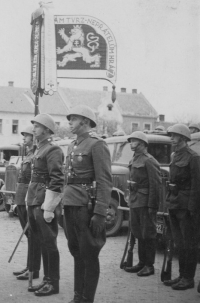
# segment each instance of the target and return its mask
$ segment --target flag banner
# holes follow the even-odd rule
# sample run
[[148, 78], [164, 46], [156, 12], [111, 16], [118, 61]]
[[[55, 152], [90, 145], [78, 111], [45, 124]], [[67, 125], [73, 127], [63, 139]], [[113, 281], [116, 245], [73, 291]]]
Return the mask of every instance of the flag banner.
[[41, 34], [41, 30], [42, 18], [41, 16], [37, 18], [33, 20], [32, 19], [32, 24], [31, 43], [31, 89], [34, 94], [35, 94], [40, 84], [40, 54]]
[[53, 11], [53, 7], [51, 2], [50, 2], [46, 4], [43, 4], [44, 16], [44, 28], [42, 34], [43, 32], [43, 42], [42, 44], [44, 51], [42, 51], [43, 56], [42, 61], [43, 59], [44, 79], [44, 91], [50, 95], [51, 95], [57, 90], [56, 59], [56, 50], [55, 33], [54, 16]]
[[35, 11], [32, 15], [31, 24], [32, 24], [31, 47], [31, 88], [34, 94], [35, 94], [38, 89], [41, 93], [52, 95], [57, 89], [57, 78], [56, 71], [57, 73], [56, 62], [56, 53], [55, 30], [54, 17], [53, 10], [53, 6], [52, 2], [45, 3], [41, 1], [40, 8]]
[[110, 29], [100, 20], [90, 16], [78, 16], [54, 15], [56, 43], [57, 63], [57, 78], [64, 78], [93, 79], [105, 79], [114, 84], [116, 80], [117, 70], [117, 47], [114, 35]]

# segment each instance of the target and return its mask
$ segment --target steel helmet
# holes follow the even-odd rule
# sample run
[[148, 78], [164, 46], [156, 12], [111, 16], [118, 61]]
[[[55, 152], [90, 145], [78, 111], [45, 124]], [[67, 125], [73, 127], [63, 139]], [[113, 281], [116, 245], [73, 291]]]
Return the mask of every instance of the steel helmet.
[[32, 123], [36, 122], [44, 126], [50, 130], [54, 135], [55, 131], [55, 123], [53, 119], [49, 114], [43, 113], [41, 114], [39, 114], [31, 120], [31, 124]]
[[169, 134], [173, 133], [181, 135], [187, 138], [188, 141], [191, 141], [190, 131], [188, 127], [184, 124], [176, 124], [172, 126], [171, 127], [168, 131]]
[[91, 120], [91, 126], [93, 129], [96, 125], [96, 121], [95, 114], [91, 108], [85, 105], [80, 105], [73, 107], [70, 111], [70, 113], [66, 116], [68, 120], [70, 120], [70, 116], [73, 115], [77, 115], [82, 116]]
[[130, 139], [135, 138], [133, 139], [138, 139], [146, 143], [147, 144], [148, 144], [148, 140], [146, 135], [141, 131], [136, 131], [134, 132], [129, 136], [127, 140], [128, 140], [129, 143], [130, 141]]
[[159, 125], [154, 129], [160, 131], [165, 131], [165, 129], [163, 125]]
[[196, 123], [191, 123], [189, 126], [189, 128], [194, 128], [198, 129], [199, 132], [200, 130], [200, 128], [198, 124]]
[[25, 133], [32, 135], [33, 135], [33, 126], [29, 126], [27, 127], [20, 133], [24, 136]]

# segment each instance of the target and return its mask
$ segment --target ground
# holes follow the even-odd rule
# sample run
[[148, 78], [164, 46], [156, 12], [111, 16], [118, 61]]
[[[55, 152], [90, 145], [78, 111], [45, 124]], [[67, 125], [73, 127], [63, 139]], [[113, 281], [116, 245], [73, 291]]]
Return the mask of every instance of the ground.
[[[200, 278], [200, 266], [198, 263], [195, 279], [195, 288], [184, 291], [175, 291], [168, 287], [164, 286], [160, 279], [160, 272], [162, 265], [163, 255], [162, 251], [157, 252], [155, 266], [155, 275], [148, 277], [139, 277], [135, 274], [127, 273], [119, 268], [120, 261], [122, 256], [126, 239], [127, 229], [125, 226], [118, 236], [107, 238], [107, 242], [100, 254], [101, 274], [96, 295], [95, 303], [152, 303], [192, 303], [200, 301], [200, 294], [198, 294], [196, 289]], [[16, 270], [23, 269], [26, 263], [27, 243], [25, 236], [22, 240], [11, 262], [7, 263], [9, 258], [21, 233], [21, 228], [17, 217], [10, 218], [5, 211], [0, 213], [0, 237], [1, 241], [0, 254], [0, 266], [1, 270], [0, 281], [0, 302], [11, 303], [33, 303], [38, 301], [55, 303], [68, 302], [73, 298], [73, 260], [69, 252], [63, 229], [59, 227], [58, 245], [60, 253], [61, 268], [60, 293], [49, 297], [38, 298], [32, 293], [27, 292], [28, 281], [20, 281], [11, 273]], [[176, 259], [173, 262], [173, 277], [177, 276], [178, 268], [178, 263]], [[134, 250], [134, 264], [137, 264], [137, 246]], [[43, 274], [41, 270], [39, 279], [33, 281], [34, 285], [41, 281]]]

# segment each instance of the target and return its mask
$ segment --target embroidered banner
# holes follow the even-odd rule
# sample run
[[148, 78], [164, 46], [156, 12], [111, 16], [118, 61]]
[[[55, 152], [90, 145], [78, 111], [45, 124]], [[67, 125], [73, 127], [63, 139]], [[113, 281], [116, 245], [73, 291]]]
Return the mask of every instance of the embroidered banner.
[[55, 15], [54, 18], [55, 26], [56, 42], [57, 64], [57, 77], [62, 78], [105, 79], [115, 84], [117, 72], [117, 47], [114, 35], [110, 29], [101, 21], [93, 17], [87, 16], [77, 16]]
[[40, 55], [41, 35], [41, 31], [42, 17], [38, 17], [32, 21], [32, 25], [31, 42], [31, 89], [34, 94], [35, 94], [40, 84]]
[[56, 51], [55, 34], [55, 30], [53, 8], [52, 2], [45, 3], [41, 1], [40, 8], [35, 11], [32, 15], [32, 19], [31, 23], [32, 25], [31, 48], [31, 88], [34, 94], [35, 94], [37, 90], [46, 94], [52, 95], [57, 89], [56, 60]]

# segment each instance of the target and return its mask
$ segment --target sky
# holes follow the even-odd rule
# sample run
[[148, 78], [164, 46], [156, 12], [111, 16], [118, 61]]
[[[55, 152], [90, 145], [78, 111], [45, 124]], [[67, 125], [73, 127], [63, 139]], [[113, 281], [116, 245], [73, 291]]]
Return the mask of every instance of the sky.
[[[165, 114], [166, 121], [183, 122], [200, 122], [200, 19], [200, 0], [194, 0], [87, 0], [54, 0], [54, 13], [69, 15], [87, 15], [95, 17], [101, 20], [110, 28], [114, 35], [117, 43], [117, 72], [116, 91], [119, 92], [122, 87], [126, 88], [127, 93], [131, 93], [133, 89], [137, 89], [138, 93], [142, 93], [159, 114]], [[31, 13], [39, 7], [39, 0], [8, 0], [1, 3], [0, 18], [0, 36], [1, 40], [0, 55], [0, 86], [7, 86], [9, 81], [14, 81], [14, 87], [30, 87], [30, 43], [31, 27], [30, 23]], [[103, 86], [108, 86], [109, 90], [113, 87], [109, 82], [101, 80], [58, 79], [59, 85], [71, 88], [78, 88], [102, 90]]]

